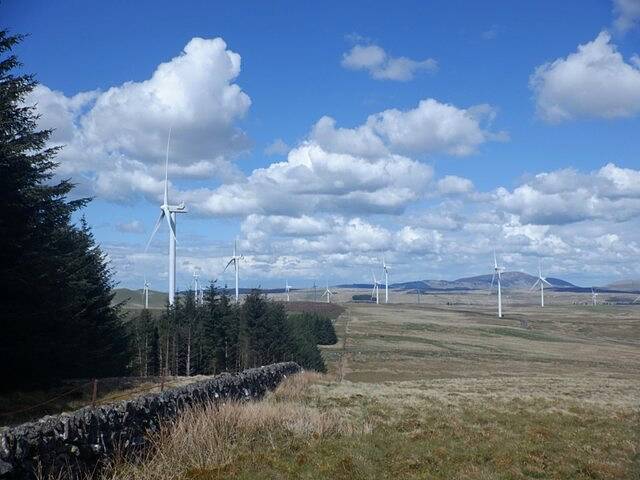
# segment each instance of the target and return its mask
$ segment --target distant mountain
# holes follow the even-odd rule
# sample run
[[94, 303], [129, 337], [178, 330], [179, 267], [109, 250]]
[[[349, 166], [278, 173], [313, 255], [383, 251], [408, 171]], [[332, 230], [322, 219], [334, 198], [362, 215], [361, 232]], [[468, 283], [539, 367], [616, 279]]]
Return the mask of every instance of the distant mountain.
[[[393, 289], [414, 290], [418, 289], [423, 291], [436, 290], [462, 291], [467, 290], [479, 290], [491, 288], [492, 274], [486, 274], [477, 276], [461, 278], [453, 281], [435, 280], [413, 281], [409, 282], [397, 283], [389, 286]], [[504, 272], [502, 275], [502, 284], [505, 288], [520, 289], [529, 289], [535, 282], [537, 277], [521, 272]], [[562, 289], [567, 288], [579, 288], [569, 282], [556, 278], [548, 277], [547, 280], [554, 288]]]
[[624, 291], [636, 292], [640, 292], [640, 280], [636, 279], [625, 279], [627, 280], [622, 280], [611, 283], [605, 286], [604, 288], [615, 290]]

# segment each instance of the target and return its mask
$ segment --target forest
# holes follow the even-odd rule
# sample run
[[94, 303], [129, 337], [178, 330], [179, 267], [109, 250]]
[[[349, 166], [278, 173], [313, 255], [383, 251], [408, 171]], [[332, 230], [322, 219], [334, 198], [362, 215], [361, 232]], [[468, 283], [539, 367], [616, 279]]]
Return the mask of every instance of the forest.
[[326, 368], [318, 345], [329, 345], [338, 342], [332, 321], [328, 317], [315, 313], [303, 313], [287, 314], [284, 303], [270, 300], [257, 289], [247, 296], [240, 304], [233, 303], [226, 291], [212, 283], [205, 291], [204, 300], [201, 305], [197, 304], [193, 291], [179, 296], [174, 306], [167, 305], [162, 313], [156, 314], [146, 308], [129, 320], [127, 327], [131, 341], [132, 373], [141, 376], [216, 374], [222, 372], [232, 372], [282, 361], [295, 361], [305, 368], [324, 372]]

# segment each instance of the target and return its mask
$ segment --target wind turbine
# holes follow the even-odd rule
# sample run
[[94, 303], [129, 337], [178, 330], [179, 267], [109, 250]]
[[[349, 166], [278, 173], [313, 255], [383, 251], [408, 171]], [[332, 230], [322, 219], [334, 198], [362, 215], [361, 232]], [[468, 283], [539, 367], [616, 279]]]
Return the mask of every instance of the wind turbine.
[[314, 281], [313, 287], [314, 291], [314, 302], [317, 302], [317, 286], [315, 280]]
[[195, 270], [193, 274], [194, 284], [194, 292], [195, 304], [198, 305], [200, 301], [200, 297], [199, 290], [200, 290], [199, 286], [199, 282], [198, 280], [199, 276]]
[[545, 283], [550, 286], [552, 285], [542, 276], [542, 272], [541, 261], [539, 264], [539, 275], [536, 281], [533, 285], [530, 290], [530, 293], [538, 284], [540, 285], [541, 303], [541, 307], [544, 307], [544, 285]]
[[388, 303], [389, 296], [388, 295], [388, 266], [385, 261], [384, 256], [382, 260], [383, 271], [385, 278], [385, 303]]
[[290, 292], [291, 286], [289, 285], [287, 280], [285, 280], [285, 284], [286, 300], [288, 302], [290, 302]]
[[496, 254], [494, 249], [494, 270], [491, 283], [491, 289], [493, 288], [493, 284], [497, 276], [498, 307], [498, 317], [502, 319], [502, 310], [501, 287], [501, 274], [504, 270], [504, 268], [498, 266]]
[[231, 259], [227, 264], [223, 272], [233, 263], [235, 272], [235, 300], [237, 304], [239, 301], [239, 261], [245, 258], [241, 255], [237, 255], [237, 239], [234, 243], [233, 255]]
[[596, 306], [597, 304], [597, 299], [598, 293], [596, 292], [595, 291], [593, 287], [591, 288], [592, 296], [592, 302], [593, 306]]
[[187, 213], [184, 203], [177, 205], [170, 205], [168, 198], [168, 167], [169, 149], [171, 134], [170, 128], [167, 141], [165, 165], [165, 178], [163, 204], [160, 206], [161, 212], [150, 238], [145, 249], [145, 253], [148, 250], [149, 246], [160, 226], [163, 218], [165, 218], [169, 227], [169, 305], [175, 304], [176, 279], [176, 246], [177, 242], [176, 229], [176, 214], [181, 213]]
[[634, 304], [640, 300], [640, 296], [637, 296], [639, 297], [635, 297], [637, 298], [633, 300], [632, 304]]
[[372, 270], [373, 283], [373, 287], [371, 297], [376, 299], [376, 304], [379, 304], [379, 287], [380, 283], [376, 278], [375, 274]]
[[145, 309], [148, 309], [148, 302], [149, 288], [149, 284], [145, 276], [144, 282], [143, 295], [143, 299], [145, 307]]
[[331, 303], [331, 295], [334, 295], [334, 292], [333, 292], [329, 289], [328, 282], [327, 283], [326, 289], [325, 292], [320, 296], [322, 297], [326, 296], [327, 298], [327, 303]]

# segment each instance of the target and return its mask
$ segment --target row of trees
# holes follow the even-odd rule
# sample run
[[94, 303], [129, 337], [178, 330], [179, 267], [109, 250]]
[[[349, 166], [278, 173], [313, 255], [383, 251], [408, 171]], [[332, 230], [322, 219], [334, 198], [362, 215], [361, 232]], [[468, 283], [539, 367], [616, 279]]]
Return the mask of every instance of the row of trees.
[[144, 310], [129, 322], [132, 344], [134, 373], [142, 376], [168, 375], [214, 374], [225, 371], [231, 372], [282, 361], [296, 361], [307, 369], [327, 371], [317, 344], [334, 344], [337, 340], [331, 319], [314, 314], [287, 315], [284, 304], [268, 300], [258, 291], [251, 293], [240, 306], [232, 302], [226, 292], [212, 284], [205, 292], [203, 305], [196, 305], [192, 292], [178, 298], [174, 306], [167, 306], [161, 314], [155, 316], [148, 310]]

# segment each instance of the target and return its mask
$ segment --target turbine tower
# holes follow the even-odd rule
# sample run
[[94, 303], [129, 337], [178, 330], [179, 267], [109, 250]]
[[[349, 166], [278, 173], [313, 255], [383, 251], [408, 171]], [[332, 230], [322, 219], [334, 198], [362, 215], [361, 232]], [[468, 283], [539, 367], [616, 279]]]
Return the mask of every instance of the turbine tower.
[[598, 293], [596, 292], [595, 291], [593, 287], [591, 288], [592, 296], [591, 294], [592, 300], [592, 305], [595, 306], [597, 305], [597, 299]]
[[237, 240], [235, 240], [234, 243], [233, 255], [231, 259], [227, 264], [223, 272], [233, 263], [234, 264], [235, 278], [235, 302], [238, 303], [239, 301], [239, 261], [245, 257], [237, 255]]
[[181, 213], [187, 213], [184, 203], [177, 205], [170, 205], [168, 198], [168, 167], [169, 149], [171, 134], [170, 128], [167, 141], [165, 165], [165, 178], [163, 204], [160, 206], [161, 212], [150, 238], [145, 249], [145, 253], [148, 250], [149, 246], [160, 226], [164, 217], [169, 227], [169, 304], [173, 306], [175, 302], [176, 282], [176, 246], [177, 242], [176, 229], [176, 214]]
[[379, 287], [380, 283], [376, 278], [375, 274], [372, 270], [373, 283], [373, 287], [371, 297], [376, 299], [376, 304], [379, 304]]
[[320, 296], [322, 297], [326, 296], [327, 298], [327, 303], [331, 303], [331, 295], [334, 295], [334, 292], [333, 292], [329, 289], [328, 282], [327, 283], [326, 289], [325, 292]]
[[290, 302], [290, 292], [291, 286], [289, 285], [287, 280], [285, 280], [285, 284], [286, 300], [288, 302]]
[[498, 318], [502, 318], [502, 313], [501, 290], [501, 274], [504, 270], [504, 268], [498, 266], [497, 257], [494, 249], [494, 270], [491, 283], [491, 289], [493, 288], [493, 284], [497, 276], [498, 307]]
[[199, 290], [200, 290], [199, 283], [199, 276], [195, 270], [193, 274], [194, 292], [195, 304], [198, 305], [200, 301], [200, 295], [201, 297]]
[[145, 308], [146, 309], [148, 309], [148, 302], [149, 288], [149, 284], [145, 277], [144, 281], [143, 296], [143, 300]]
[[384, 256], [382, 260], [383, 271], [385, 279], [385, 303], [388, 303], [389, 298], [388, 293], [388, 266], [385, 261]]
[[538, 284], [540, 285], [541, 303], [541, 307], [544, 307], [544, 285], [545, 283], [550, 286], [552, 285], [542, 276], [542, 271], [541, 262], [539, 262], [539, 275], [536, 281], [533, 285], [530, 290], [530, 293]]

